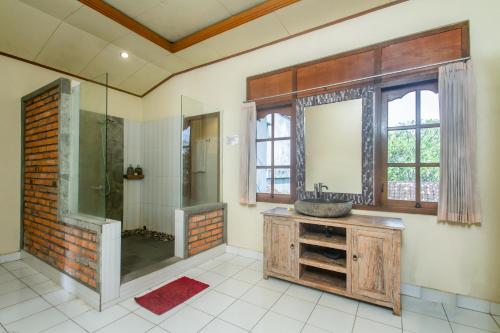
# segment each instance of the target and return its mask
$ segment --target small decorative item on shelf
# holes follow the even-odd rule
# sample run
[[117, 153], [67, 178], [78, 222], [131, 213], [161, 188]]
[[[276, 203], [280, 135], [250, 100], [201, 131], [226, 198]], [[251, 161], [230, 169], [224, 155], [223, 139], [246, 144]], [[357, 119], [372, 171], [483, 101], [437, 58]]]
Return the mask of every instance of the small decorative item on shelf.
[[129, 167], [127, 169], [126, 174], [127, 176], [134, 175], [134, 168], [131, 163], [130, 165], [129, 163]]
[[143, 174], [143, 169], [139, 166], [141, 165], [137, 165], [137, 168], [136, 166], [134, 174], [137, 175], [142, 176]]

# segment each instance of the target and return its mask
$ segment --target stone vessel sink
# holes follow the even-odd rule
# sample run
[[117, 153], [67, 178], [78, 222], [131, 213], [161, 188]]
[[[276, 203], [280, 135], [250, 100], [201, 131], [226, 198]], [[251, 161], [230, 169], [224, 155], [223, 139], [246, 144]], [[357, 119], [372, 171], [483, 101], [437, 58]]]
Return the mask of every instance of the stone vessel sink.
[[296, 211], [302, 214], [310, 216], [319, 217], [339, 217], [347, 215], [351, 211], [352, 207], [352, 200], [331, 200], [307, 199], [296, 201], [294, 205]]

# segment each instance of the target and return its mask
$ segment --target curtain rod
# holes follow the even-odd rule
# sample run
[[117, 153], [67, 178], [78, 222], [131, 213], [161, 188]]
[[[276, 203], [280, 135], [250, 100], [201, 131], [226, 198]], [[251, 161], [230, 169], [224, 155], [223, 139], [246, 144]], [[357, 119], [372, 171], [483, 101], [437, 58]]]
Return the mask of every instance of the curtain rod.
[[423, 65], [384, 73], [368, 76], [361, 78], [344, 81], [316, 87], [293, 91], [289, 92], [252, 99], [244, 101], [244, 103], [249, 102], [263, 100], [278, 97], [290, 95], [292, 94], [306, 92], [318, 89], [322, 89], [350, 83], [354, 83], [371, 79], [379, 78], [384, 76], [398, 74], [416, 70], [428, 68], [457, 62], [466, 61], [470, 59], [470, 55], [469, 57], [465, 57], [459, 58], [452, 60], [444, 61], [431, 64]]

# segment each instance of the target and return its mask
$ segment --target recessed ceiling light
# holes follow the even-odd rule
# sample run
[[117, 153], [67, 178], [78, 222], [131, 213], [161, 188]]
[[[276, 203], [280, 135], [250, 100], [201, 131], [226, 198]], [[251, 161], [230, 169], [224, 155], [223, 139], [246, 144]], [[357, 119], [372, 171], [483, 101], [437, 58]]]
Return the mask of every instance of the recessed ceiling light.
[[129, 57], [129, 54], [126, 52], [121, 52], [120, 56], [125, 59]]

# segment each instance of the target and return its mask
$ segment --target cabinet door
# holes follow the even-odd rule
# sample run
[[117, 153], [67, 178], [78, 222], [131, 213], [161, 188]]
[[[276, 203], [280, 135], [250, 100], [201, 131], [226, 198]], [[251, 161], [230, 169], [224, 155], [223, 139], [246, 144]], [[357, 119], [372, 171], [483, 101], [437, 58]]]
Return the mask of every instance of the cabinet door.
[[351, 267], [352, 273], [352, 293], [357, 295], [364, 296], [383, 301], [392, 302], [392, 278], [394, 269], [393, 264], [392, 231], [374, 231], [362, 229], [352, 229], [352, 263]]
[[265, 232], [267, 251], [266, 255], [267, 259], [267, 271], [294, 278], [297, 278], [297, 256], [296, 235], [297, 225], [294, 221], [283, 219], [275, 219], [277, 218], [268, 220], [266, 224], [267, 226]]

